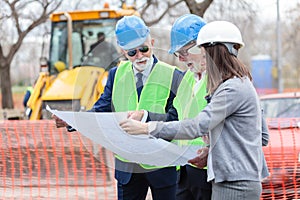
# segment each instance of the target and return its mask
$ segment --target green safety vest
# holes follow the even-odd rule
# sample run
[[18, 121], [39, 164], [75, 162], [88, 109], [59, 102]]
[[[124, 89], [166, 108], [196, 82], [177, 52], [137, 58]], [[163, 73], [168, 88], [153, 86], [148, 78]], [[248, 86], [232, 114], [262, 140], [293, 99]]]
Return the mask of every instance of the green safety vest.
[[[116, 112], [133, 111], [142, 109], [161, 114], [165, 113], [165, 109], [170, 92], [173, 78], [173, 73], [176, 68], [165, 63], [158, 62], [152, 70], [145, 84], [144, 85], [140, 95], [140, 99], [138, 102], [138, 97], [132, 65], [132, 63], [128, 61], [125, 61], [120, 63], [116, 72], [113, 86], [112, 97], [112, 101]], [[161, 167], [140, 164], [143, 168], [148, 169], [160, 168]], [[129, 162], [129, 161], [117, 155], [115, 155], [118, 159], [125, 162]]]
[[[182, 80], [178, 88], [177, 94], [175, 98], [174, 99], [173, 104], [177, 111], [179, 120], [196, 117], [205, 107], [207, 104], [207, 100], [206, 102], [205, 97], [207, 94], [206, 90], [207, 80], [207, 76], [203, 77], [200, 81], [201, 81], [197, 91], [194, 95], [194, 90], [196, 82], [194, 77], [194, 73], [187, 71]], [[192, 140], [176, 140], [175, 144], [176, 143], [180, 146], [187, 146], [192, 145], [199, 146], [199, 149], [207, 144], [202, 140], [201, 136], [197, 138]]]

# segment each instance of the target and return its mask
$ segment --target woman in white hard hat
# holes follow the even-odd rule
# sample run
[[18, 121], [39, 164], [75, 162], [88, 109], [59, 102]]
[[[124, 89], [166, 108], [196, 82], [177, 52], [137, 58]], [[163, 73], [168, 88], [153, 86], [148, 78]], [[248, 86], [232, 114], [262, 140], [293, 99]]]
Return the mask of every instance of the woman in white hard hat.
[[[240, 200], [256, 200], [260, 199], [262, 189], [260, 181], [268, 175], [262, 149], [262, 115], [258, 97], [251, 81], [252, 77], [247, 67], [237, 59], [237, 55], [238, 49], [244, 45], [239, 29], [232, 23], [224, 21], [215, 21], [205, 25], [200, 31], [198, 35], [197, 42], [198, 47], [194, 48], [204, 47], [206, 52], [208, 81], [207, 86], [210, 103], [195, 118], [174, 122], [155, 122], [143, 123], [129, 119], [120, 123], [121, 127], [127, 132], [131, 134], [150, 134], [156, 137], [168, 139], [191, 139], [203, 136], [209, 134], [210, 142], [210, 150], [208, 158], [208, 181], [212, 181], [212, 199], [217, 200], [221, 199]], [[189, 161], [197, 166], [197, 158]]]

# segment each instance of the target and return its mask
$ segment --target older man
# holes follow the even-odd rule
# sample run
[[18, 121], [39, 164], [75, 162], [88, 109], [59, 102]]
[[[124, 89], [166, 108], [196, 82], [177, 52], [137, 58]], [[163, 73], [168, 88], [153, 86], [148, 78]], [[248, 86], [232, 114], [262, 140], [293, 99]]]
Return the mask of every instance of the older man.
[[[119, 66], [111, 69], [109, 73], [108, 80], [103, 94], [93, 107], [93, 111], [98, 112], [125, 111], [144, 110], [144, 120], [148, 121], [155, 120], [170, 121], [177, 120], [177, 113], [172, 104], [178, 86], [182, 77], [182, 73], [172, 66], [158, 60], [153, 54], [153, 49], [154, 39], [151, 38], [149, 29], [139, 17], [133, 16], [126, 16], [118, 21], [115, 31], [117, 39], [117, 43], [128, 60], [121, 62]], [[175, 167], [169, 167], [149, 166], [130, 162], [116, 155], [115, 166], [115, 177], [118, 182], [118, 199], [145, 199], [147, 194], [148, 188], [150, 187], [153, 199], [158, 200], [175, 199], [176, 181], [176, 171]], [[141, 119], [133, 115], [132, 118]]]

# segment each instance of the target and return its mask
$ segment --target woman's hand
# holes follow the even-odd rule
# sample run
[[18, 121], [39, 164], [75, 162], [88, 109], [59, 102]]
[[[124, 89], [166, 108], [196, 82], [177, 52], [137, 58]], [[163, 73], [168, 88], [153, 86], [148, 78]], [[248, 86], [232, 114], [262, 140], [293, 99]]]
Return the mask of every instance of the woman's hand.
[[205, 148], [202, 148], [197, 151], [198, 155], [198, 156], [190, 160], [188, 160], [188, 162], [196, 166], [201, 169], [207, 166], [207, 161], [209, 150], [209, 148], [207, 147], [203, 147]]
[[128, 134], [135, 135], [148, 134], [148, 125], [147, 123], [143, 123], [139, 121], [131, 119], [126, 119], [119, 124], [123, 130], [127, 132]]

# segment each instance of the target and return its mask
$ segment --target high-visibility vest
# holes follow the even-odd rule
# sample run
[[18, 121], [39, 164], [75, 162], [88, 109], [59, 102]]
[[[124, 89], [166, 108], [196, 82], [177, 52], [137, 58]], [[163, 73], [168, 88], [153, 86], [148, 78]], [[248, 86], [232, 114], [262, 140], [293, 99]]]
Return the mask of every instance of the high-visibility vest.
[[32, 86], [28, 86], [26, 89], [26, 91], [29, 91], [30, 93], [31, 95], [33, 91], [33, 87]]
[[[206, 88], [207, 82], [207, 78], [206, 74], [200, 81], [199, 86], [196, 92], [194, 91], [196, 82], [194, 77], [194, 73], [187, 71], [182, 80], [178, 88], [177, 94], [175, 98], [174, 97], [173, 105], [176, 109], [178, 114], [178, 119], [181, 120], [188, 118], [193, 118], [197, 116], [205, 107], [207, 105], [207, 101], [205, 99], [206, 94], [207, 96]], [[199, 146], [199, 148], [203, 147], [207, 144], [203, 141], [201, 137], [191, 140], [176, 140], [176, 144], [180, 146], [188, 146], [190, 145]]]
[[[162, 114], [165, 113], [165, 109], [170, 93], [172, 82], [173, 77], [174, 67], [162, 62], [158, 62], [152, 70], [145, 84], [144, 85], [140, 95], [139, 101], [132, 67], [132, 63], [128, 61], [125, 61], [120, 63], [116, 72], [113, 86], [112, 97], [112, 102], [116, 112], [129, 111], [139, 110], [143, 109], [148, 111]], [[148, 169], [152, 169], [159, 168], [161, 167], [140, 164], [143, 168]], [[125, 159], [120, 157], [121, 156], [115, 155], [118, 159], [125, 162], [130, 162]]]

